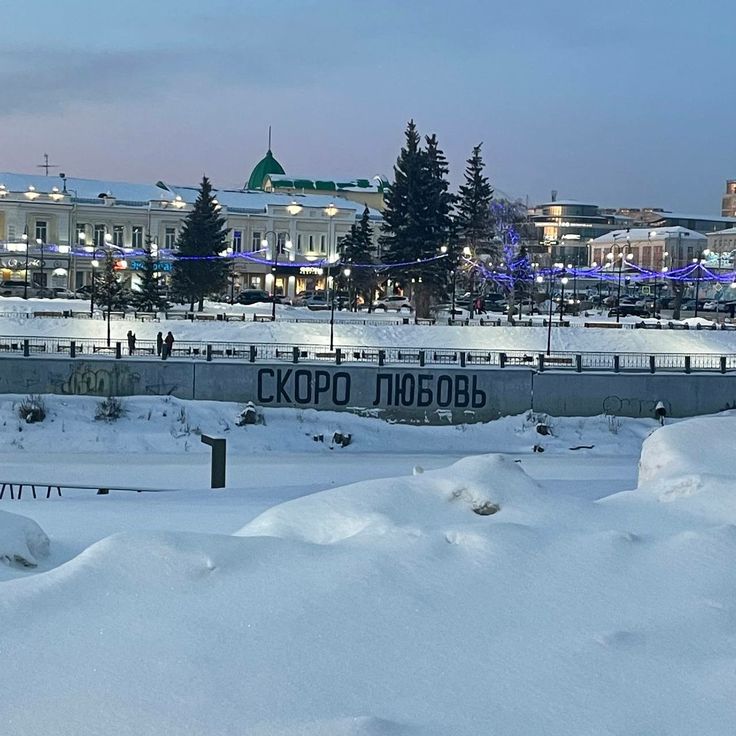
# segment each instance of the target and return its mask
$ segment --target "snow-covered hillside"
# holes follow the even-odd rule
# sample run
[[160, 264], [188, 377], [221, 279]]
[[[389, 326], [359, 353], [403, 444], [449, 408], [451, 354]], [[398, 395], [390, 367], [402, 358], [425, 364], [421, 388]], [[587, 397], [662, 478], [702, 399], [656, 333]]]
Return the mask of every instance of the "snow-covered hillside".
[[[355, 443], [332, 450], [311, 438], [316, 422], [335, 419], [294, 412], [266, 412], [266, 425], [227, 429], [242, 476], [225, 491], [207, 491], [185, 459], [207, 455], [172, 436], [158, 399], [142, 399], [120, 424], [102, 428], [88, 420], [93, 401], [73, 398], [49, 404], [54, 423], [25, 427], [25, 450], [6, 446], [2, 457], [26, 458], [26, 472], [39, 472], [40, 439], [59, 452], [62, 439], [79, 466], [99, 447], [109, 461], [80, 471], [102, 473], [135, 464], [146, 473], [144, 446], [158, 438], [171, 469], [182, 463], [169, 486], [193, 489], [164, 494], [74, 495], [51, 501], [2, 502], [2, 508], [36, 519], [51, 539], [49, 559], [34, 571], [11, 568], [0, 586], [2, 657], [12, 664], [12, 684], [0, 698], [0, 727], [11, 736], [50, 733], [143, 735], [248, 733], [258, 736], [403, 736], [407, 734], [649, 734], [726, 736], [736, 720], [736, 643], [733, 636], [736, 574], [729, 562], [736, 552], [736, 492], [727, 463], [711, 460], [729, 454], [736, 414], [685, 421], [660, 429], [644, 421], [553, 420], [553, 438], [542, 436], [522, 416], [479, 428], [414, 428], [346, 416]], [[218, 404], [198, 409], [179, 401], [194, 421], [211, 420]], [[695, 436], [711, 438], [710, 454], [701, 454]], [[635, 471], [642, 438], [640, 485], [635, 489]], [[530, 451], [538, 439], [546, 442], [545, 454]], [[108, 429], [116, 434], [115, 454], [110, 452]], [[425, 456], [404, 454], [421, 443]], [[277, 440], [295, 453], [280, 453]]]

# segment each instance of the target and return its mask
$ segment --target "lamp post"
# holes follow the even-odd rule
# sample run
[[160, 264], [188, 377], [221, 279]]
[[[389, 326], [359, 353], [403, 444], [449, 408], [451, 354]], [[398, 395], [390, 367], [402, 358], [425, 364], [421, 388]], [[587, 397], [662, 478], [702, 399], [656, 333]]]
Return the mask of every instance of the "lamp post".
[[45, 275], [44, 268], [44, 244], [43, 239], [37, 237], [36, 243], [40, 248], [40, 266], [41, 270], [39, 288], [44, 288], [45, 285], [44, 280]]
[[568, 277], [564, 274], [560, 280], [561, 286], [561, 291], [560, 310], [559, 321], [562, 325], [565, 309], [565, 287], [569, 281]]
[[348, 311], [352, 311], [352, 298], [351, 277], [352, 269], [348, 264], [343, 270], [343, 275], [347, 281], [348, 303]]
[[328, 256], [327, 263], [327, 273], [326, 284], [330, 298], [330, 335], [329, 350], [332, 351], [334, 346], [334, 327], [335, 305], [335, 297], [334, 278], [332, 275], [332, 268], [339, 258], [336, 253]]
[[23, 298], [26, 299], [28, 298], [28, 279], [29, 257], [28, 229], [26, 225], [23, 233], [21, 237], [25, 245], [25, 260], [24, 283], [24, 287]]
[[707, 257], [710, 253], [710, 249], [706, 249], [701, 252], [700, 258], [695, 259], [696, 264], [696, 282], [695, 305], [695, 310], [694, 315], [697, 319], [699, 311], [699, 291], [702, 271], [702, 267]]
[[[553, 316], [553, 312], [554, 296], [553, 297], [554, 272], [552, 268], [550, 268], [549, 275], [549, 310], [547, 328], [547, 354], [549, 357], [551, 350], [551, 336]], [[554, 264], [554, 269], [562, 268], [562, 264], [557, 263]]]
[[[624, 246], [619, 246], [618, 261], [618, 280], [617, 289], [616, 312], [616, 324], [620, 323], [620, 315], [621, 307], [620, 303], [621, 295], [621, 290], [623, 267], [625, 261], [630, 261], [633, 257], [633, 253], [627, 252], [630, 245], [628, 235]], [[607, 254], [607, 259], [612, 263], [616, 257], [613, 250]], [[616, 242], [616, 234], [613, 235], [614, 243], [612, 249], [618, 245]]]
[[[274, 322], [276, 318], [276, 276], [280, 246], [278, 242], [278, 234], [272, 230], [266, 230], [261, 241], [262, 248], [267, 249], [269, 245], [268, 239], [268, 235], [272, 235], [274, 240], [273, 255], [273, 261], [271, 269], [272, 273], [272, 284], [271, 288], [272, 308], [271, 318]], [[285, 250], [291, 250], [292, 244], [290, 240], [286, 240], [283, 246]]]

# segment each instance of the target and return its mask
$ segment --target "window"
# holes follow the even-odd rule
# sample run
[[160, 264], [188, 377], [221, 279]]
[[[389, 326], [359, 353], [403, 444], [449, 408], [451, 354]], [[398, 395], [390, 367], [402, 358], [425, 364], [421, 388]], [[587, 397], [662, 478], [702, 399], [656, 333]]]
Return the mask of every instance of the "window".
[[[86, 244], [86, 233], [87, 226], [79, 222], [76, 226], [76, 240], [77, 244], [84, 245]], [[84, 235], [85, 237], [81, 237]]]
[[303, 235], [299, 234], [297, 236], [297, 252], [301, 252], [303, 247], [302, 236]]
[[119, 247], [123, 247], [124, 235], [124, 227], [121, 225], [113, 225], [113, 244]]
[[284, 232], [280, 232], [277, 236], [277, 239], [279, 254], [282, 254], [286, 253], [286, 243], [288, 239], [288, 233]]
[[139, 249], [143, 247], [143, 226], [132, 226], [132, 233], [131, 246], [134, 248]]
[[324, 254], [325, 252], [326, 254], [326, 235], [322, 234], [321, 236], [320, 234], [320, 252]]
[[167, 249], [172, 249], [175, 247], [176, 237], [176, 229], [173, 227], [166, 227], [165, 232], [164, 247]]
[[309, 234], [308, 239], [308, 252], [313, 252], [314, 250], [314, 236]]
[[100, 224], [94, 226], [94, 246], [99, 247], [104, 246], [105, 242], [104, 235], [105, 237], [105, 225], [98, 225]]
[[232, 234], [232, 246], [233, 252], [242, 252], [242, 231], [234, 230]]
[[35, 226], [35, 239], [43, 242], [47, 242], [47, 222], [45, 221], [37, 220]]
[[251, 250], [254, 252], [261, 250], [261, 231], [253, 231], [252, 236]]

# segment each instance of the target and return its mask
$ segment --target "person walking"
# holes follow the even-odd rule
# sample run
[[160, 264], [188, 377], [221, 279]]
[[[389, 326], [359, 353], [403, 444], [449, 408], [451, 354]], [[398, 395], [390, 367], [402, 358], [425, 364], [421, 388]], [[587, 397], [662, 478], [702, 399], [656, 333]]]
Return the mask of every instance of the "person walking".
[[163, 341], [164, 343], [162, 331], [159, 331], [156, 337], [156, 347], [157, 355], [160, 356], [162, 355]]
[[171, 331], [169, 331], [164, 339], [163, 344], [163, 350], [162, 357], [165, 361], [172, 353], [172, 350], [175, 340], [173, 335]]
[[127, 333], [127, 338], [129, 355], [133, 355], [135, 351], [136, 340], [136, 336], [130, 329]]

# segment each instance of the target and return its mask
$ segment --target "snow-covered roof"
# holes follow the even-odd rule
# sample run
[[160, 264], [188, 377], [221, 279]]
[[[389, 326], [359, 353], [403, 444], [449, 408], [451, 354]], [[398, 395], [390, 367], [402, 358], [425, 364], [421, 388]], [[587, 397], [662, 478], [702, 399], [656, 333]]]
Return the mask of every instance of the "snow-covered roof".
[[692, 240], [706, 240], [706, 237], [700, 233], [681, 226], [673, 226], [669, 227], [659, 227], [620, 229], [611, 231], [592, 240], [592, 244], [604, 244], [608, 243], [619, 242], [628, 238], [631, 242], [649, 241], [653, 239], [661, 239], [683, 237]]
[[282, 187], [321, 191], [337, 191], [341, 190], [375, 192], [382, 191], [387, 182], [385, 177], [375, 176], [369, 179], [364, 177], [328, 177], [302, 176], [287, 174], [272, 174], [267, 177], [273, 187], [277, 188]]
[[724, 217], [717, 215], [674, 212], [662, 210], [655, 213], [659, 219], [684, 219], [698, 221], [719, 222], [736, 224], [736, 217]]
[[[285, 194], [255, 190], [246, 190], [214, 189], [215, 196], [220, 204], [232, 212], [265, 213], [268, 207], [285, 206], [295, 202], [306, 208], [324, 209], [331, 204], [343, 211], [351, 211], [357, 216], [362, 215], [366, 205], [361, 203], [341, 198], [337, 196], [333, 197], [319, 194]], [[180, 196], [185, 203], [192, 204], [198, 196], [198, 187], [186, 185], [172, 185], [167, 183], [166, 186], [174, 196]], [[369, 209], [370, 218], [381, 219], [381, 213], [374, 209]]]
[[709, 236], [720, 235], [736, 235], [736, 227], [733, 227], [722, 230], [715, 231], [708, 233]]
[[558, 200], [551, 202], [543, 203], [537, 206], [541, 207], [562, 206], [579, 206], [594, 207], [598, 207], [598, 205], [594, 203], [579, 201], [569, 199], [567, 200]]
[[47, 176], [36, 174], [23, 174], [7, 172], [0, 172], [0, 187], [4, 187], [9, 192], [26, 193], [32, 185], [39, 194], [49, 194], [53, 192], [63, 192], [65, 183], [68, 196], [80, 200], [97, 200], [101, 199], [100, 195], [110, 196], [122, 202], [147, 203], [153, 200], [160, 200], [171, 196], [157, 185], [130, 183], [126, 182], [68, 177], [64, 180], [57, 176]]
[[[106, 197], [114, 197], [117, 203], [144, 206], [148, 206], [149, 202], [173, 201], [178, 195], [187, 204], [194, 203], [198, 194], [198, 186], [187, 185], [175, 186], [161, 181], [155, 185], [103, 180], [66, 177], [66, 195], [70, 200], [100, 202]], [[325, 208], [332, 204], [342, 211], [352, 211], [357, 216], [361, 215], [366, 205], [339, 197], [320, 194], [291, 194], [253, 190], [215, 190], [217, 200], [226, 208], [234, 212], [255, 213], [266, 213], [269, 206], [286, 206], [294, 200], [306, 208]], [[56, 176], [0, 172], [0, 188], [10, 193], [26, 193], [31, 186], [40, 194], [64, 193], [64, 180]], [[371, 219], [381, 220], [381, 214], [378, 210], [369, 209]]]

